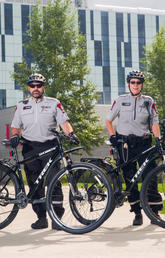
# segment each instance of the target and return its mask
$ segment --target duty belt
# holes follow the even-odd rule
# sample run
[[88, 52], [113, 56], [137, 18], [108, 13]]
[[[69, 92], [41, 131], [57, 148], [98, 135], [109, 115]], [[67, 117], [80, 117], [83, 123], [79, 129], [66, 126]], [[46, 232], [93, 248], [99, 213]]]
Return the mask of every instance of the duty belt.
[[141, 143], [145, 140], [147, 140], [151, 139], [152, 136], [149, 134], [147, 134], [143, 136], [137, 136], [133, 134], [127, 135], [129, 136], [118, 134], [117, 133], [117, 138], [122, 141], [129, 144], [130, 146], [135, 145], [139, 143]]

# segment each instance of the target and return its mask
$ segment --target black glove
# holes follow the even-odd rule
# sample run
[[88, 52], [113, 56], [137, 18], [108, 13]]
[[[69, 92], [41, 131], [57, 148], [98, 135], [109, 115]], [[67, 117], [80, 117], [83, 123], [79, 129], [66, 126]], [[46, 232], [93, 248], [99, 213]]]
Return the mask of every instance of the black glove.
[[18, 146], [19, 142], [19, 136], [20, 135], [16, 134], [14, 135], [10, 138], [11, 146], [12, 148], [16, 148]]
[[155, 137], [156, 142], [156, 146], [159, 153], [162, 154], [162, 151], [163, 147], [162, 149], [161, 137]]
[[109, 139], [113, 147], [116, 147], [117, 145], [118, 144], [116, 135], [111, 135]]
[[79, 142], [79, 141], [78, 137], [73, 133], [75, 132], [71, 132], [71, 134], [70, 132], [68, 136], [70, 137], [70, 143], [73, 144], [77, 144], [78, 146]]

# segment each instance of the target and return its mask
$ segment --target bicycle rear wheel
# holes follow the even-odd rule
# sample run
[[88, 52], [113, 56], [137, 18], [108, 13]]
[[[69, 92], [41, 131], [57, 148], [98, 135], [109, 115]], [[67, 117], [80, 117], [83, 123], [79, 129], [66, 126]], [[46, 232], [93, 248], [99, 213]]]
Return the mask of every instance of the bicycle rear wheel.
[[149, 218], [151, 220], [152, 224], [156, 224], [160, 226], [161, 227], [165, 228], [165, 165], [162, 165], [152, 170], [146, 177], [142, 185], [140, 196], [142, 207], [144, 211]]
[[[95, 229], [101, 225], [110, 215], [114, 209], [114, 199], [113, 192], [112, 188], [103, 172], [97, 167], [87, 163], [81, 163], [77, 164], [72, 164], [68, 172], [63, 169], [58, 172], [51, 182], [48, 188], [46, 201], [47, 205], [48, 212], [52, 220], [59, 225], [61, 229], [69, 233], [76, 234], [83, 234], [91, 231]], [[58, 209], [64, 210], [60, 215]]]
[[9, 225], [14, 219], [15, 218], [17, 214], [19, 209], [17, 205], [15, 204], [14, 204], [13, 200], [15, 200], [18, 192], [19, 186], [18, 181], [14, 173], [10, 172], [8, 167], [2, 164], [0, 164], [0, 229], [2, 229]]

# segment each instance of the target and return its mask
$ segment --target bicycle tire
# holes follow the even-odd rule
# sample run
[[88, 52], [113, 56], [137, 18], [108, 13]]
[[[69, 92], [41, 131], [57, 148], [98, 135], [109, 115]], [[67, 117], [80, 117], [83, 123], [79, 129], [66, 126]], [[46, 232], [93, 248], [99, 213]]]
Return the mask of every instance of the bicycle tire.
[[[114, 209], [114, 197], [112, 188], [107, 179], [106, 175], [97, 167], [93, 165], [82, 162], [84, 163], [72, 164], [69, 168], [69, 175], [73, 176], [74, 182], [77, 185], [74, 185], [74, 189], [76, 189], [76, 194], [72, 200], [75, 204], [71, 203], [70, 195], [72, 190], [67, 180], [67, 172], [64, 168], [57, 172], [50, 184], [47, 191], [46, 200], [47, 209], [50, 217], [55, 224], [58, 224], [59, 227], [66, 232], [73, 234], [82, 234], [90, 232], [94, 230], [100, 226], [110, 215]], [[56, 206], [58, 202], [59, 198], [59, 184], [63, 194], [62, 201], [62, 205], [64, 210], [64, 214], [60, 216], [57, 211], [60, 206]], [[75, 177], [76, 173], [80, 173], [81, 170], [81, 174], [78, 180]], [[94, 190], [93, 192], [91, 189], [92, 185]]]
[[[75, 204], [72, 199], [72, 194], [70, 190], [69, 200], [70, 202], [70, 206], [72, 211], [74, 215], [78, 221], [85, 225], [88, 225], [94, 221], [95, 220], [90, 220], [83, 217], [79, 212]], [[108, 219], [113, 212], [115, 208], [115, 201], [112, 206], [111, 204], [111, 210], [109, 214], [106, 214], [109, 216], [104, 220]], [[113, 184], [112, 180], [109, 179], [109, 175], [106, 175], [106, 176], [108, 180], [109, 184], [113, 185]], [[97, 167], [102, 170], [104, 170], [101, 167], [96, 165], [92, 163], [92, 165]], [[92, 188], [94, 189], [89, 189], [93, 191], [94, 190], [95, 192], [96, 188]], [[103, 172], [104, 174], [105, 169]]]
[[142, 182], [142, 186], [140, 194], [140, 199], [142, 206], [143, 209], [145, 213], [151, 221], [152, 224], [155, 224], [160, 226], [161, 227], [165, 228], [165, 165], [162, 165], [152, 170], [145, 178], [143, 184]]
[[[74, 198], [72, 193], [70, 189], [69, 194], [69, 201], [71, 210], [76, 219], [81, 223], [85, 225], [89, 225], [91, 223], [95, 221], [93, 220], [89, 219], [91, 220], [85, 218], [82, 216], [77, 208], [75, 201], [74, 203]], [[79, 171], [76, 172], [79, 174]]]
[[19, 209], [17, 205], [18, 204], [11, 203], [11, 199], [12, 200], [16, 199], [16, 196], [19, 190], [19, 184], [16, 176], [9, 167], [4, 165], [5, 164], [0, 164], [0, 229], [2, 229], [6, 227], [13, 221], [17, 214]]

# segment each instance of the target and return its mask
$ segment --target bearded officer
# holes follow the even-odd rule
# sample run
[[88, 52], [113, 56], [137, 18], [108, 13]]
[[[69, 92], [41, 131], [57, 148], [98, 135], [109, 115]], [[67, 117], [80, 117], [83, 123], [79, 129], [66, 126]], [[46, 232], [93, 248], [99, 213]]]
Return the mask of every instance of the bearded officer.
[[[24, 158], [31, 156], [55, 146], [55, 137], [53, 133], [49, 131], [49, 128], [60, 126], [63, 130], [65, 134], [70, 136], [75, 143], [80, 143], [77, 137], [74, 133], [72, 127], [69, 122], [69, 118], [64, 110], [62, 105], [58, 99], [52, 98], [44, 96], [44, 93], [46, 81], [43, 75], [35, 73], [30, 76], [27, 82], [29, 92], [31, 96], [29, 99], [20, 102], [17, 107], [14, 116], [11, 126], [11, 142], [13, 147], [17, 146], [19, 142], [20, 133], [25, 141], [23, 145], [22, 153]], [[47, 162], [50, 156], [46, 156], [46, 158], [42, 158], [26, 164], [24, 167], [30, 191], [32, 189], [35, 181]], [[36, 222], [31, 225], [32, 229], [40, 229], [48, 227], [48, 223], [46, 215], [46, 208], [45, 203], [36, 203], [31, 205], [38, 218]], [[37, 190], [33, 196], [34, 199], [42, 199], [45, 195], [44, 182], [43, 179]], [[62, 202], [63, 198], [62, 191], [58, 190], [60, 191], [59, 196], [60, 200], [57, 200], [62, 203], [57, 205], [56, 210], [57, 215], [61, 218], [64, 212], [64, 207], [63, 209]], [[56, 225], [52, 224], [52, 229], [59, 229]], [[58, 164], [55, 169], [58, 170], [60, 165]]]

